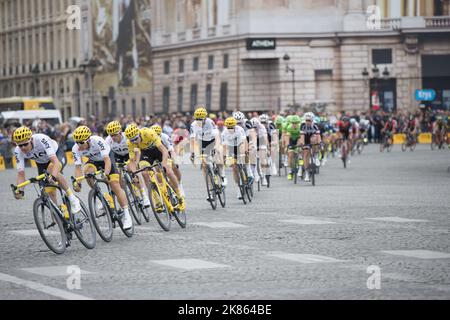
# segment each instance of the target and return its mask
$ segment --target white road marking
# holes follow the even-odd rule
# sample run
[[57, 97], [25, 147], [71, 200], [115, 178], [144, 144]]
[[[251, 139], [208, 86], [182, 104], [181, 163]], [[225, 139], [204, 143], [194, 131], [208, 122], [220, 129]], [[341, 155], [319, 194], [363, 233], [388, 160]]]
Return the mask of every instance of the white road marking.
[[63, 290], [47, 286], [36, 282], [25, 280], [6, 274], [0, 273], [0, 281], [3, 281], [23, 286], [55, 297], [60, 298], [67, 300], [94, 300], [88, 297], [76, 294]]
[[428, 222], [428, 220], [416, 219], [411, 219], [396, 217], [381, 217], [377, 218], [367, 218], [367, 220], [383, 221], [390, 222], [406, 223], [413, 222]]
[[[40, 236], [39, 231], [36, 229], [32, 229], [30, 230], [17, 230], [9, 231], [10, 234], [12, 234], [24, 236]], [[48, 234], [55, 235], [59, 235], [59, 232], [46, 230], [48, 231], [45, 232]]]
[[247, 226], [240, 224], [233, 223], [229, 222], [200, 222], [196, 223], [192, 223], [193, 225], [204, 226], [206, 227], [219, 229], [220, 228], [246, 228]]
[[[70, 276], [70, 275], [67, 271], [69, 266], [51, 266], [47, 267], [27, 268], [22, 268], [21, 270], [31, 273], [43, 276], [52, 277], [66, 276]], [[81, 270], [81, 275], [84, 275], [93, 274], [92, 272]]]
[[279, 252], [281, 253], [271, 253], [267, 254], [267, 256], [279, 258], [281, 259], [293, 261], [297, 262], [310, 264], [311, 263], [326, 263], [339, 262], [343, 262], [343, 260], [338, 260], [334, 258], [325, 256], [308, 254], [295, 254], [285, 253]]
[[381, 251], [384, 253], [395, 255], [410, 257], [422, 259], [450, 259], [450, 254], [441, 252], [425, 250], [390, 250], [386, 251]]
[[293, 219], [289, 220], [279, 220], [280, 222], [293, 224], [308, 225], [316, 225], [331, 224], [335, 224], [335, 222], [325, 221], [321, 220], [307, 219]]
[[226, 268], [231, 266], [220, 264], [218, 264], [207, 261], [196, 259], [171, 259], [169, 260], [152, 260], [151, 262], [162, 265], [186, 270], [208, 269], [219, 268]]

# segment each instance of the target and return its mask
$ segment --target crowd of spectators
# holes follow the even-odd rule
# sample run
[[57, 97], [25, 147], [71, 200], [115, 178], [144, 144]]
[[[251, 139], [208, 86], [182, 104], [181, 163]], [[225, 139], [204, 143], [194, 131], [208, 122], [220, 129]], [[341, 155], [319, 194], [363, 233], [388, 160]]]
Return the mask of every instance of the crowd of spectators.
[[[368, 132], [368, 137], [371, 143], [380, 143], [382, 135], [381, 131], [389, 117], [393, 117], [398, 122], [397, 133], [402, 133], [403, 124], [407, 122], [412, 114], [419, 123], [420, 132], [424, 133], [432, 132], [433, 124], [439, 114], [446, 120], [450, 116], [450, 112], [436, 111], [424, 108], [420, 108], [417, 112], [413, 113], [401, 111], [390, 114], [380, 111], [369, 113], [360, 112], [346, 113], [346, 115], [356, 118], [357, 120], [366, 119], [370, 121], [370, 128]], [[70, 136], [72, 132], [78, 125], [86, 125], [91, 129], [93, 133], [102, 136], [106, 135], [105, 128], [107, 123], [113, 119], [98, 119], [94, 117], [90, 117], [87, 119], [80, 119], [77, 121], [70, 121], [56, 126], [52, 126], [44, 120], [37, 119], [24, 124], [37, 133], [43, 133], [47, 135], [58, 142], [61, 152], [70, 151], [74, 143]], [[191, 113], [172, 113], [163, 115], [134, 118], [130, 115], [121, 115], [118, 119], [124, 128], [131, 123], [135, 123], [141, 127], [149, 127], [155, 124], [159, 124], [163, 128], [163, 132], [172, 137], [175, 142], [183, 140], [187, 141], [190, 125], [193, 120]], [[13, 154], [14, 145], [11, 140], [12, 134], [18, 125], [0, 127], [0, 154], [5, 160], [6, 166], [11, 167]], [[223, 130], [224, 121], [227, 117], [231, 116], [231, 112], [217, 112], [210, 115], [218, 126], [220, 130]], [[345, 113], [333, 114], [324, 113], [318, 115], [329, 119], [331, 123], [335, 122], [341, 118]], [[257, 112], [249, 112], [245, 115], [250, 119], [261, 114]], [[274, 119], [278, 115], [274, 112], [267, 113]], [[284, 112], [280, 115], [287, 116], [295, 112]]]

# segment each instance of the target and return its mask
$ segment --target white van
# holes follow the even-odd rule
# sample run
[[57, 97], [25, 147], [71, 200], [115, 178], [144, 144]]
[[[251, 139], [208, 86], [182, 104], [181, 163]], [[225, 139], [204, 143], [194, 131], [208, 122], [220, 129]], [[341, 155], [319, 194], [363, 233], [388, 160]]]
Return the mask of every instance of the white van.
[[0, 113], [0, 126], [6, 126], [10, 124], [20, 123], [22, 125], [27, 121], [33, 121], [37, 119], [44, 120], [48, 122], [49, 124], [53, 126], [58, 124], [62, 124], [62, 116], [60, 110], [29, 110], [25, 111], [19, 110], [21, 111], [6, 111]]

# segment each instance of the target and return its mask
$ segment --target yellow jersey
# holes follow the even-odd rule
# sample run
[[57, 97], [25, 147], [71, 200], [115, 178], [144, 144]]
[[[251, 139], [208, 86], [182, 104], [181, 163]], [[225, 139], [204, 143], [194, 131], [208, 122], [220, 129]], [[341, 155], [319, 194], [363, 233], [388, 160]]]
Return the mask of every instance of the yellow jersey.
[[135, 155], [135, 149], [145, 150], [149, 150], [153, 149], [158, 148], [160, 147], [162, 143], [161, 139], [154, 130], [152, 130], [148, 128], [141, 128], [140, 131], [141, 143], [133, 143], [129, 140], [127, 141], [130, 159], [134, 159]]

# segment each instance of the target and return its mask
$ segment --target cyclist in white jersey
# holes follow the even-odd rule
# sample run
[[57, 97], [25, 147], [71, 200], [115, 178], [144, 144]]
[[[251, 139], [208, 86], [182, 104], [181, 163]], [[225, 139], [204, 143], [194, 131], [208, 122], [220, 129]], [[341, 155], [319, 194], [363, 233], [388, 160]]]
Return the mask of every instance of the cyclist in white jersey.
[[[125, 134], [122, 130], [121, 124], [117, 121], [113, 121], [107, 125], [106, 130], [108, 135], [105, 140], [111, 149], [114, 154], [115, 162], [117, 163], [124, 164], [129, 162], [129, 152], [127, 140]], [[139, 188], [143, 202], [144, 207], [147, 208], [151, 206], [151, 204], [146, 190], [144, 181], [142, 177], [137, 179], [137, 176], [134, 182], [135, 186]], [[127, 163], [126, 168], [129, 169]]]
[[[236, 160], [232, 163], [233, 174], [235, 185], [238, 185], [239, 180], [237, 164], [245, 164], [245, 158], [248, 146], [246, 145], [248, 144], [246, 134], [243, 128], [237, 125], [237, 120], [232, 117], [227, 118], [224, 124], [226, 128], [221, 134], [223, 145], [224, 157], [229, 156]], [[241, 199], [241, 193], [238, 187], [237, 199]]]
[[[87, 157], [88, 161], [84, 166], [84, 174], [89, 174], [94, 173], [99, 170], [103, 170], [105, 175], [108, 179], [109, 184], [112, 190], [117, 197], [119, 204], [123, 210], [123, 223], [124, 229], [130, 229], [133, 225], [129, 210], [126, 196], [120, 184], [120, 178], [115, 164], [114, 155], [110, 147], [103, 138], [97, 136], [93, 136], [91, 131], [87, 126], [83, 126], [76, 129], [73, 134], [73, 138], [76, 143], [72, 149], [75, 165], [75, 178], [79, 178], [83, 175], [82, 170], [83, 164], [82, 157]], [[74, 188], [78, 193], [81, 189], [81, 183], [74, 183]], [[93, 182], [88, 179], [87, 181], [90, 186], [93, 187]]]
[[[57, 156], [58, 146], [57, 142], [46, 135], [42, 134], [33, 134], [29, 128], [25, 127], [20, 127], [13, 134], [13, 140], [17, 145], [14, 151], [18, 175], [17, 180], [17, 186], [25, 181], [25, 159], [35, 160], [38, 170], [38, 174], [40, 175], [47, 171], [51, 174], [50, 183], [58, 182], [68, 197], [73, 213], [81, 212], [81, 207], [79, 199], [75, 196], [70, 188], [68, 183], [61, 173], [62, 165], [60, 160]], [[57, 203], [56, 192], [55, 188], [48, 188], [47, 191], [55, 204]], [[19, 199], [23, 198], [24, 194], [23, 188], [15, 191], [15, 198]]]
[[[207, 118], [208, 113], [205, 108], [201, 107], [195, 111], [194, 116], [195, 121], [191, 125], [190, 145], [191, 155], [191, 161], [194, 161], [195, 157], [195, 141], [199, 141], [202, 154], [211, 155], [216, 146], [216, 142], [219, 146], [221, 141], [215, 141], [220, 139], [219, 132], [213, 120]], [[227, 181], [223, 167], [222, 159], [219, 159], [217, 152], [214, 159], [220, 172], [222, 179], [222, 186], [227, 186]], [[206, 178], [206, 167], [204, 162], [202, 165], [203, 169], [203, 173]]]
[[[258, 118], [253, 118], [251, 121], [252, 126], [256, 133], [257, 141], [257, 151], [259, 156], [261, 169], [263, 172], [260, 173], [263, 175], [261, 184], [264, 186], [267, 185], [266, 177], [264, 173], [268, 167], [268, 140], [267, 131]], [[256, 182], [258, 182], [259, 176], [256, 170], [256, 163], [254, 167], [254, 174], [256, 178]]]
[[247, 171], [250, 184], [254, 178], [253, 172], [256, 165], [256, 133], [252, 126], [250, 121], [246, 119], [244, 114], [239, 111], [233, 112], [233, 118], [237, 120], [237, 125], [243, 129], [245, 133], [247, 142], [246, 147], [246, 151], [248, 154], [248, 159], [246, 159]]

